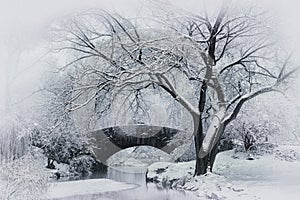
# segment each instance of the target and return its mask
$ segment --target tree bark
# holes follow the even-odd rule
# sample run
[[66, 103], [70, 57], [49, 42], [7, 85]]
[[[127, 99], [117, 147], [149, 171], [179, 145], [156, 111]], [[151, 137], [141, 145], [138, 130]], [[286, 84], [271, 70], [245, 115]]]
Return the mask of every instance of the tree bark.
[[200, 153], [202, 146], [204, 138], [203, 127], [202, 117], [202, 113], [203, 113], [206, 101], [206, 96], [207, 86], [206, 81], [203, 81], [200, 92], [200, 96], [198, 105], [199, 113], [200, 113], [199, 116], [195, 116], [193, 117], [194, 125], [194, 137], [196, 156], [196, 162], [195, 171], [194, 175], [201, 175], [206, 173], [207, 172], [208, 162], [208, 156], [200, 157]]
[[225, 130], [226, 126], [224, 125], [222, 125], [219, 130], [219, 134], [218, 132], [219, 137], [217, 141], [214, 146], [209, 155], [209, 160], [210, 172], [212, 172], [216, 157], [217, 153], [218, 155], [219, 149], [219, 148], [221, 137], [223, 134]]
[[194, 175], [196, 176], [206, 174], [207, 172], [209, 162], [208, 158], [210, 157], [208, 155], [202, 158], [199, 156], [201, 147], [202, 146], [203, 138], [203, 133], [202, 133], [198, 131], [197, 132], [194, 137], [196, 153], [196, 162], [195, 171]]
[[217, 153], [218, 153], [218, 147], [220, 143], [220, 139], [224, 132], [226, 125], [222, 123], [218, 131], [216, 139], [217, 141], [215, 142], [213, 147], [208, 154], [204, 156], [205, 157], [199, 155], [201, 155], [201, 150], [203, 143], [204, 137], [202, 121], [198, 118], [194, 118], [195, 127], [197, 131], [196, 132], [194, 136], [195, 147], [196, 153], [196, 163], [194, 176], [203, 175], [207, 173], [209, 168], [210, 173], [211, 172], [212, 172]]
[[[202, 158], [199, 156], [200, 150], [202, 146], [203, 138], [204, 137], [203, 134], [199, 134], [197, 133], [194, 138], [195, 142], [196, 155], [197, 155], [196, 159], [195, 176], [202, 175], [206, 174], [208, 171], [212, 172], [216, 157], [217, 153], [219, 152], [219, 148], [218, 148], [220, 143], [220, 139], [216, 142], [213, 148], [209, 153], [209, 154]], [[224, 132], [224, 128], [223, 127], [220, 131], [221, 136]]]

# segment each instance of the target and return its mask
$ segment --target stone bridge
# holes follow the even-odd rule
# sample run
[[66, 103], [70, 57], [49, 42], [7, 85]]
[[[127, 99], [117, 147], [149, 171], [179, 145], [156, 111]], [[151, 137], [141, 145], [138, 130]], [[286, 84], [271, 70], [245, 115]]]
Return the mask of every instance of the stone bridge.
[[166, 127], [155, 126], [141, 125], [129, 125], [127, 126], [119, 126], [106, 128], [92, 132], [94, 148], [93, 150], [95, 154], [97, 160], [103, 164], [106, 164], [107, 159], [114, 154], [123, 149], [136, 146], [142, 146], [142, 145], [155, 147], [167, 153], [170, 153], [178, 146], [174, 143], [170, 142], [175, 135], [181, 131], [179, 130]]

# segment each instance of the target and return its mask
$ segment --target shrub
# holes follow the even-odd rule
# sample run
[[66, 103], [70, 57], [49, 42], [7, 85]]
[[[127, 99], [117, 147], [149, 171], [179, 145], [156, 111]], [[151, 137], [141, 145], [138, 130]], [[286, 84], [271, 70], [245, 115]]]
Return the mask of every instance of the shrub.
[[88, 155], [83, 155], [76, 157], [71, 160], [70, 163], [70, 173], [72, 173], [75, 175], [73, 176], [82, 177], [87, 177], [91, 175], [91, 169], [93, 165], [95, 163], [95, 159]]
[[47, 185], [48, 175], [44, 168], [44, 166], [41, 159], [40, 154], [32, 153], [32, 152], [25, 155], [20, 158], [8, 163], [4, 164], [0, 166], [0, 199], [10, 200], [35, 200], [42, 199], [47, 189]]

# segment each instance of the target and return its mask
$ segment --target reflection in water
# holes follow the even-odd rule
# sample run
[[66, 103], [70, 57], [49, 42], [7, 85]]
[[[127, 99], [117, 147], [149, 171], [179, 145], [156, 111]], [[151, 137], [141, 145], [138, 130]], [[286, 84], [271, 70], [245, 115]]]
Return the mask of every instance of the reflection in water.
[[141, 186], [146, 186], [146, 172], [147, 168], [145, 167], [129, 167], [124, 166], [120, 167], [109, 167], [107, 173], [106, 178], [111, 179], [117, 181], [135, 184], [137, 184]]
[[179, 191], [168, 189], [162, 189], [158, 187], [153, 183], [146, 183], [146, 179], [145, 175], [146, 171], [146, 168], [134, 167], [109, 167], [107, 173], [106, 178], [122, 182], [130, 183], [139, 185], [140, 186], [134, 189], [115, 192], [109, 192], [102, 194], [79, 196], [68, 198], [64, 198], [63, 200], [106, 200], [166, 200], [182, 200], [186, 199], [191, 200], [195, 200], [199, 198], [197, 198], [189, 192]]

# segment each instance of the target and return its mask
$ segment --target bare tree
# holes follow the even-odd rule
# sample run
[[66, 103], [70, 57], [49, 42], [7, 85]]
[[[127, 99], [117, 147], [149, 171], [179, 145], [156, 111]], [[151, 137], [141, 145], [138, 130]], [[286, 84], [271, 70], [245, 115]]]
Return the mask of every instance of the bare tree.
[[[275, 44], [271, 40], [269, 35], [270, 31], [263, 23], [263, 13], [258, 13], [251, 8], [247, 11], [239, 14], [229, 13], [230, 5], [223, 4], [216, 16], [201, 15], [187, 14], [152, 21], [143, 19], [130, 20], [118, 15], [113, 15], [106, 12], [88, 12], [65, 19], [53, 27], [55, 49], [59, 52], [66, 52], [70, 62], [58, 69], [73, 74], [74, 84], [72, 91], [72, 96], [68, 102], [67, 112], [73, 111], [94, 102], [95, 108], [99, 102], [114, 102], [119, 96], [124, 101], [124, 105], [131, 105], [135, 108], [143, 109], [140, 92], [149, 89], [158, 93], [165, 92], [192, 115], [194, 138], [197, 157], [195, 175], [205, 174], [208, 168], [212, 168], [217, 151], [219, 141], [227, 125], [237, 117], [244, 103], [257, 96], [266, 93], [280, 90], [281, 86], [297, 69], [290, 69], [290, 55], [282, 63], [278, 57]], [[193, 90], [195, 95], [186, 96], [185, 90]], [[106, 103], [105, 110], [109, 110], [110, 103]]]

